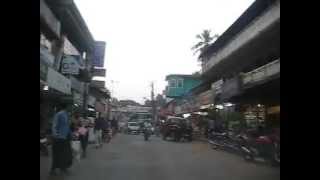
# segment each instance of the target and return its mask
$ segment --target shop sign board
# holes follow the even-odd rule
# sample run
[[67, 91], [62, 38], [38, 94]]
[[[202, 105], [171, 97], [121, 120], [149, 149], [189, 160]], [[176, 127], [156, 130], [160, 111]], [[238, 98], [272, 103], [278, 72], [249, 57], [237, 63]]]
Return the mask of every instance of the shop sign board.
[[64, 76], [51, 68], [49, 68], [48, 71], [47, 78], [47, 82], [49, 87], [59, 91], [66, 94], [71, 94], [71, 83], [70, 79], [68, 79]]
[[80, 56], [69, 55], [65, 55], [67, 56], [64, 56], [62, 61], [62, 65], [61, 68], [62, 66], [61, 72], [64, 74], [68, 74], [77, 75], [79, 74], [80, 66], [79, 62]]
[[105, 81], [93, 80], [92, 79], [91, 84], [92, 86], [100, 88], [105, 88]]
[[94, 68], [93, 71], [93, 76], [104, 77], [106, 76], [106, 69], [102, 68]]
[[94, 54], [93, 61], [93, 66], [98, 67], [104, 67], [105, 50], [106, 44], [104, 41], [96, 41], [95, 44]]

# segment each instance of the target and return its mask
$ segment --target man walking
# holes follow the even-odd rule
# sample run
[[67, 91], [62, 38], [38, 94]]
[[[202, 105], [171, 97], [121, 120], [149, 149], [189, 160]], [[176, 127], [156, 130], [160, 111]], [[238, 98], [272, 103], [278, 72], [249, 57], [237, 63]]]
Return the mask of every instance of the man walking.
[[55, 114], [52, 125], [52, 135], [53, 139], [52, 150], [52, 163], [50, 175], [56, 175], [56, 172], [55, 172], [57, 168], [61, 170], [64, 173], [68, 174], [67, 170], [72, 164], [72, 154], [70, 140], [70, 127], [68, 115], [66, 110], [67, 106], [67, 104], [66, 103], [62, 103], [59, 108], [59, 111]]

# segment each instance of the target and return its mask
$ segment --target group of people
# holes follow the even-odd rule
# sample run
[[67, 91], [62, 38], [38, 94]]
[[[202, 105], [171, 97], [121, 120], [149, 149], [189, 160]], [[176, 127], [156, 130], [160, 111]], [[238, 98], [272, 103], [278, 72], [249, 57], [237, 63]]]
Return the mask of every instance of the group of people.
[[52, 135], [52, 164], [50, 174], [55, 175], [57, 174], [56, 170], [60, 169], [63, 174], [69, 174], [68, 170], [71, 166], [73, 161], [73, 151], [71, 143], [74, 140], [80, 141], [81, 146], [82, 158], [85, 158], [87, 153], [87, 148], [89, 140], [89, 134], [90, 126], [94, 128], [95, 143], [96, 148], [101, 148], [103, 144], [103, 138], [109, 135], [104, 133], [106, 131], [113, 132], [109, 129], [114, 129], [113, 134], [115, 134], [116, 126], [115, 118], [111, 121], [106, 120], [100, 116], [97, 118], [93, 124], [84, 119], [77, 113], [73, 114], [73, 119], [70, 118], [66, 109], [68, 104], [62, 103], [58, 108], [58, 112], [54, 116], [51, 129]]

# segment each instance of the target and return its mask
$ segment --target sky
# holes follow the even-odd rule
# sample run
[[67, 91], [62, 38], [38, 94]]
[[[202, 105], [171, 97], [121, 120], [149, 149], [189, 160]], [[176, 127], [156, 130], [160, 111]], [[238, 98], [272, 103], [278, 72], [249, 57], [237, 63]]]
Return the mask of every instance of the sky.
[[144, 103], [144, 98], [150, 98], [151, 90], [150, 84], [154, 81], [155, 94], [161, 94], [167, 84], [164, 77], [169, 74], [190, 74], [200, 70], [200, 66], [197, 61], [197, 57], [190, 48], [199, 41], [194, 37], [205, 29], [210, 29], [213, 34], [222, 34], [255, 0], [147, 0], [74, 0], [88, 27], [95, 40], [106, 41], [105, 59], [106, 77], [106, 86], [117, 99], [131, 99], [140, 103]]

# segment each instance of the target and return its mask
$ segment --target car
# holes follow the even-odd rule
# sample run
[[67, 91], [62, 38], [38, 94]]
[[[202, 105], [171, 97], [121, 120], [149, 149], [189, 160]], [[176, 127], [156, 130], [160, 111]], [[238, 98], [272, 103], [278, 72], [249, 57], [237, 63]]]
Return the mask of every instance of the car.
[[162, 130], [162, 134], [163, 140], [165, 140], [169, 137], [173, 139], [175, 141], [179, 141], [182, 139], [187, 139], [188, 141], [192, 141], [192, 132], [193, 130], [190, 122], [189, 121], [189, 120], [179, 117], [175, 117], [171, 116], [172, 117], [168, 117], [168, 118], [163, 125]]
[[135, 122], [128, 122], [127, 130], [128, 134], [139, 134], [140, 132], [140, 127], [139, 123]]

